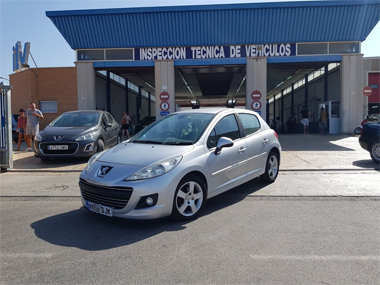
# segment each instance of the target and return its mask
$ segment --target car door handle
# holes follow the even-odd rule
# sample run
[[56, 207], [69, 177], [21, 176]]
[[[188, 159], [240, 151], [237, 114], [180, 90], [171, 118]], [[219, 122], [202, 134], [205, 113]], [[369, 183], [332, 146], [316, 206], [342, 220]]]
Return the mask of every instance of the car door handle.
[[247, 148], [242, 147], [239, 149], [239, 153], [243, 153], [246, 149]]
[[264, 139], [263, 142], [265, 145], [269, 140], [268, 139]]

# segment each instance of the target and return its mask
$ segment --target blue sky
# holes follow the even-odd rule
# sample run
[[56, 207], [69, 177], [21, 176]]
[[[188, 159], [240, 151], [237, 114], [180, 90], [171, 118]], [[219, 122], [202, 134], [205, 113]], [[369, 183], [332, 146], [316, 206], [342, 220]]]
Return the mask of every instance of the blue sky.
[[[0, 76], [9, 80], [9, 75], [13, 73], [12, 58], [12, 48], [19, 40], [23, 47], [25, 42], [30, 42], [31, 46], [30, 51], [38, 67], [53, 67], [74, 66], [75, 57], [75, 53], [70, 47], [50, 20], [45, 14], [46, 11], [86, 9], [119, 8], [138, 7], [161, 6], [197, 5], [210, 4], [245, 3], [264, 2], [281, 2], [281, 0], [274, 1], [262, 0], [159, 0], [141, 0], [137, 1], [125, 0], [111, 1], [101, 0], [68, 0], [64, 1], [58, 0], [46, 0], [42, 1], [32, 0], [27, 1], [11, 0], [0, 0], [0, 33], [1, 37], [0, 46]], [[362, 51], [365, 57], [376, 56], [380, 56], [380, 24], [377, 24], [368, 37], [362, 44]], [[29, 56], [29, 66], [35, 67], [33, 60]], [[9, 82], [4, 81], [5, 85]]]

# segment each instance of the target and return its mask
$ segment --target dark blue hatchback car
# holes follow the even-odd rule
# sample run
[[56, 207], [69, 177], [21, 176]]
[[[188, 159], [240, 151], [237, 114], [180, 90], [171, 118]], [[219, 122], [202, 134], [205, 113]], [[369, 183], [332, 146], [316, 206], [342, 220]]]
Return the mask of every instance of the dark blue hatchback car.
[[368, 122], [364, 124], [359, 139], [360, 146], [365, 150], [370, 152], [370, 155], [372, 159], [375, 163], [380, 163], [380, 121], [378, 120], [369, 120]]
[[94, 154], [103, 150], [111, 147], [119, 143], [121, 130], [119, 125], [115, 120], [111, 114], [105, 111], [90, 110], [84, 111], [73, 111], [64, 113], [51, 122], [45, 129], [37, 134], [34, 143], [34, 156], [42, 159], [40, 160], [48, 160], [52, 158], [83, 157], [90, 157]]

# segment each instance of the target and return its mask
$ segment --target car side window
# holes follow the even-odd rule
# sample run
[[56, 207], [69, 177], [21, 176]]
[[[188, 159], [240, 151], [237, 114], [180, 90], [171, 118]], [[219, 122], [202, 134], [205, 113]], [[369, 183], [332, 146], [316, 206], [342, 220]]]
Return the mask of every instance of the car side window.
[[238, 125], [234, 116], [235, 115], [228, 115], [220, 120], [215, 127], [211, 133], [207, 141], [207, 146], [210, 148], [216, 147], [218, 141], [220, 137], [226, 137], [231, 139], [234, 140], [238, 139], [240, 137], [239, 132]]
[[108, 120], [105, 114], [103, 114], [102, 117], [102, 126], [104, 127], [107, 122], [108, 124]]
[[260, 123], [258, 119], [255, 115], [249, 114], [239, 113], [238, 115], [243, 125], [245, 132], [247, 136], [252, 134], [260, 130]]
[[106, 113], [107, 122], [111, 124], [113, 124], [114, 120], [113, 116], [109, 113]]

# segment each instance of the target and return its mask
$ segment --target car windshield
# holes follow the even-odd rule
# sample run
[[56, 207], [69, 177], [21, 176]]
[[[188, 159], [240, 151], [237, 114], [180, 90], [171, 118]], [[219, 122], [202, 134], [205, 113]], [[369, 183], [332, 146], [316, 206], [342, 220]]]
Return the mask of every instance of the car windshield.
[[196, 113], [177, 113], [165, 117], [153, 123], [133, 137], [132, 142], [135, 143], [151, 143], [156, 144], [179, 145], [191, 145], [198, 141], [198, 140], [214, 116], [214, 114]]
[[96, 126], [98, 122], [99, 114], [97, 113], [88, 113], [84, 112], [82, 113], [65, 113], [58, 117], [52, 122], [51, 122], [49, 126], [54, 127], [91, 127]]

